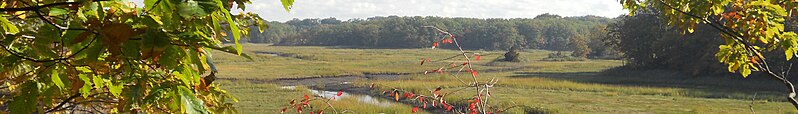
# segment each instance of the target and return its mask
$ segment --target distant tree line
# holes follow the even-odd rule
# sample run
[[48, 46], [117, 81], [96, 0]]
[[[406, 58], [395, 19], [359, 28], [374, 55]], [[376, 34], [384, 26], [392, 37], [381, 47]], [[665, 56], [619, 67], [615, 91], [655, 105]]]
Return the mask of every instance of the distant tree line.
[[[252, 31], [248, 39], [243, 39], [251, 43], [271, 43], [277, 45], [303, 45], [326, 46], [350, 46], [380, 48], [415, 48], [430, 47], [432, 43], [443, 36], [422, 26], [436, 26], [451, 32], [458, 38], [460, 43], [469, 49], [506, 50], [514, 46], [526, 49], [538, 49], [558, 51], [574, 51], [572, 55], [580, 57], [592, 57], [599, 58], [610, 57], [615, 53], [601, 40], [609, 34], [605, 29], [609, 23], [613, 23], [616, 19], [594, 16], [564, 17], [550, 14], [543, 14], [531, 19], [526, 18], [508, 19], [491, 19], [428, 17], [415, 16], [411, 17], [390, 16], [386, 17], [373, 17], [365, 19], [352, 19], [344, 21], [333, 18], [317, 19], [296, 19], [285, 22], [268, 22], [269, 28], [262, 33]], [[454, 48], [454, 46], [441, 45], [441, 48]]]

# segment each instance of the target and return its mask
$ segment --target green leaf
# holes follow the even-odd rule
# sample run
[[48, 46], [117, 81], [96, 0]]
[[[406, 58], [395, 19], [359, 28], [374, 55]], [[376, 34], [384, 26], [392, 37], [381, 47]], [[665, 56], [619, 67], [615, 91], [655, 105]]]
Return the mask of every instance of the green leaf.
[[58, 69], [54, 69], [54, 71], [53, 71], [51, 76], [51, 80], [59, 89], [63, 89], [64, 85], [64, 83], [62, 81], [60, 76], [59, 75]]
[[53, 7], [51, 7], [49, 12], [48, 15], [51, 16], [58, 16], [63, 15], [68, 13], [68, 11], [64, 9]]
[[240, 53], [240, 56], [244, 57], [250, 60], [253, 60], [249, 55], [245, 53], [241, 53], [241, 52], [234, 49], [233, 47], [229, 46], [222, 47], [210, 46], [206, 46], [206, 47], [216, 50], [225, 52], [235, 54]]
[[233, 22], [231, 15], [232, 15], [228, 10], [224, 8], [221, 2], [217, 2], [217, 4], [222, 12], [223, 15], [225, 15], [226, 21], [227, 21], [233, 35], [235, 44], [236, 46], [236, 50], [238, 50], [238, 53], [236, 54], [240, 55], [243, 47], [241, 45], [239, 42], [240, 38], [241, 31], [239, 30], [238, 25], [234, 20]]
[[37, 104], [38, 102], [37, 98], [39, 95], [39, 89], [40, 89], [36, 83], [31, 81], [28, 81], [18, 86], [20, 90], [19, 90], [21, 95], [14, 96], [12, 101], [9, 102], [8, 107], [9, 111], [13, 114], [29, 114], [33, 113], [36, 109]]
[[184, 54], [184, 52], [179, 49], [181, 47], [174, 46], [168, 45], [170, 46], [165, 47], [165, 49], [161, 56], [159, 61], [157, 62], [160, 64], [164, 67], [169, 68], [174, 68], [178, 66], [179, 66], [179, 57], [182, 57]]
[[19, 32], [19, 29], [17, 27], [4, 17], [2, 16], [0, 16], [0, 27], [2, 27], [3, 32], [9, 33], [11, 34], [15, 34]]
[[92, 89], [91, 85], [92, 83], [91, 79], [86, 75], [88, 74], [78, 74], [79, 78], [84, 82], [84, 85], [80, 88], [80, 92], [83, 97], [86, 98], [90, 95], [90, 90]]
[[96, 87], [98, 91], [102, 91], [103, 86], [104, 88], [104, 83], [103, 83], [104, 81], [100, 76], [96, 75], [94, 77], [93, 75], [93, 80], [95, 87], [95, 89]]
[[177, 8], [179, 12], [178, 14], [185, 18], [196, 17], [202, 17], [206, 16], [210, 14], [217, 9], [216, 3], [212, 1], [206, 0], [186, 0], [188, 1], [178, 3]]
[[286, 11], [290, 12], [290, 10], [293, 4], [294, 0], [281, 0], [282, 4], [284, 7]]
[[122, 90], [122, 89], [124, 85], [120, 83], [121, 84], [115, 84], [108, 82], [110, 83], [106, 83], [108, 87], [109, 91], [113, 96], [117, 97], [121, 94]]
[[180, 95], [181, 103], [186, 110], [185, 109], [185, 113], [192, 114], [208, 114], [207, 110], [205, 109], [203, 101], [197, 98], [195, 94], [189, 89], [183, 86], [178, 86], [178, 91]]
[[751, 69], [748, 69], [748, 68], [744, 66], [744, 68], [740, 68], [740, 72], [743, 77], [746, 78], [751, 74]]

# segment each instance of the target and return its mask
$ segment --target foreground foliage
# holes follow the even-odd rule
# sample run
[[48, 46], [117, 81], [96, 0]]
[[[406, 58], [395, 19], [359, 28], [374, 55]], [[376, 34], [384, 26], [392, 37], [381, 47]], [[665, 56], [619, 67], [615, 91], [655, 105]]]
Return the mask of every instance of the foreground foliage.
[[[249, 0], [144, 0], [144, 8], [123, 0], [49, 0], [45, 1], [23, 0], [11, 0], [0, 3], [0, 32], [4, 33], [1, 37], [0, 46], [4, 49], [0, 53], [0, 81], [4, 84], [1, 92], [10, 96], [4, 95], [0, 105], [7, 105], [11, 114], [48, 113], [63, 111], [92, 112], [136, 112], [159, 113], [216, 113], [234, 112], [229, 95], [212, 83], [215, 79], [215, 68], [208, 50], [218, 50], [241, 55], [242, 46], [237, 43], [241, 36], [249, 34], [247, 26], [256, 25], [262, 30], [265, 26], [260, 17], [251, 13], [232, 15], [229, 11], [235, 7], [243, 10]], [[220, 47], [220, 41], [229, 35], [233, 36], [236, 46]], [[293, 0], [282, 0], [287, 11]]]
[[[787, 78], [789, 68], [779, 73], [770, 67], [776, 67], [776, 65], [767, 62], [785, 63], [793, 58], [798, 53], [798, 35], [794, 32], [785, 30], [785, 23], [795, 21], [794, 16], [798, 10], [798, 1], [774, 0], [755, 0], [751, 1], [735, 0], [718, 0], [710, 1], [688, 0], [648, 0], [644, 1], [634, 0], [620, 0], [621, 4], [630, 11], [630, 15], [634, 15], [643, 10], [652, 9], [657, 12], [661, 12], [660, 16], [670, 25], [677, 27], [688, 33], [693, 33], [699, 24], [705, 24], [716, 29], [722, 33], [721, 37], [725, 42], [718, 46], [719, 50], [715, 55], [718, 60], [727, 65], [730, 72], [739, 72], [745, 78], [754, 71], [760, 71], [783, 83], [789, 91], [788, 98], [793, 105], [798, 109], [798, 100], [795, 99], [796, 95], [796, 90], [793, 84]], [[763, 55], [767, 52], [782, 52], [786, 59], [769, 60]]]

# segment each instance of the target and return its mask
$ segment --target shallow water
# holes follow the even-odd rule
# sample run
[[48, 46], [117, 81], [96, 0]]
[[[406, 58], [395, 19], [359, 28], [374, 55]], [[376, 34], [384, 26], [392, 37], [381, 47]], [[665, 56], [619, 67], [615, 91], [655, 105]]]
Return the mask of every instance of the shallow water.
[[[329, 98], [336, 97], [335, 100], [342, 99], [349, 99], [353, 98], [360, 102], [367, 103], [374, 105], [385, 107], [389, 107], [393, 105], [395, 102], [378, 98], [370, 95], [352, 94], [343, 91], [341, 96], [337, 96], [337, 91], [332, 91], [318, 90], [310, 89], [309, 91], [314, 94], [325, 98]], [[281, 89], [287, 89], [292, 90], [296, 89], [296, 86], [282, 86]]]
[[393, 105], [395, 103], [393, 102], [388, 100], [380, 99], [380, 98], [368, 95], [355, 94], [351, 94], [343, 91], [341, 96], [337, 96], [337, 91], [333, 91], [315, 90], [311, 90], [313, 89], [309, 90], [314, 94], [327, 98], [329, 98], [336, 97], [335, 100], [342, 99], [349, 99], [353, 98], [360, 102], [367, 103], [374, 105], [385, 107], [389, 107]]

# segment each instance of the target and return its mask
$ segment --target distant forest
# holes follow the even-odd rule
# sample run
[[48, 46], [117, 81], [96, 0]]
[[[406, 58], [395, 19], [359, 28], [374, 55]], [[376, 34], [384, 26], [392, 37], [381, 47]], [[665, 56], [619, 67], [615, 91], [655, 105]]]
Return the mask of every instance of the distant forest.
[[[713, 46], [723, 42], [719, 37], [717, 31], [709, 27], [702, 25], [696, 29], [697, 33], [691, 34], [680, 33], [676, 28], [670, 27], [663, 23], [656, 13], [648, 12], [633, 16], [621, 16], [613, 18], [590, 16], [564, 17], [545, 13], [534, 18], [500, 19], [455, 18], [435, 17], [401, 17], [397, 16], [379, 17], [373, 17], [365, 19], [353, 19], [344, 21], [333, 18], [317, 19], [296, 19], [285, 22], [269, 22], [269, 29], [260, 34], [256, 29], [252, 29], [250, 36], [242, 41], [253, 43], [270, 43], [276, 45], [338, 46], [347, 46], [373, 48], [422, 48], [429, 47], [443, 36], [424, 26], [436, 26], [451, 32], [457, 37], [459, 42], [467, 49], [506, 50], [514, 46], [526, 49], [538, 49], [556, 51], [567, 51], [574, 52], [569, 56], [578, 57], [613, 59], [626, 59], [628, 67], [638, 69], [668, 69], [694, 75], [707, 75], [728, 73], [713, 55], [719, 49]], [[450, 45], [441, 45], [441, 48], [455, 48]], [[791, 31], [796, 27], [789, 24], [787, 29]]]
[[[252, 29], [250, 36], [244, 42], [257, 43], [271, 43], [277, 45], [343, 46], [350, 46], [376, 48], [415, 48], [430, 47], [433, 42], [443, 37], [430, 28], [426, 28], [422, 26], [436, 26], [453, 33], [464, 47], [469, 49], [506, 50], [514, 46], [530, 49], [538, 49], [558, 51], [578, 51], [584, 53], [577, 56], [590, 56], [595, 57], [604, 56], [606, 46], [602, 42], [602, 38], [607, 35], [605, 28], [609, 23], [614, 23], [616, 19], [594, 16], [565, 17], [549, 14], [543, 14], [531, 19], [526, 18], [508, 19], [487, 19], [465, 18], [425, 17], [418, 16], [410, 17], [389, 16], [385, 17], [373, 17], [365, 19], [353, 19], [344, 21], [333, 18], [317, 19], [296, 19], [285, 22], [268, 22], [269, 29], [260, 34], [256, 29]], [[453, 48], [453, 46], [442, 45], [442, 48]]]

